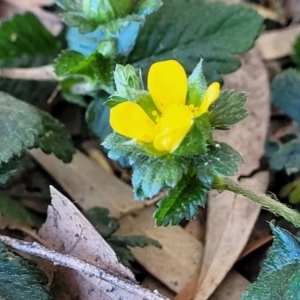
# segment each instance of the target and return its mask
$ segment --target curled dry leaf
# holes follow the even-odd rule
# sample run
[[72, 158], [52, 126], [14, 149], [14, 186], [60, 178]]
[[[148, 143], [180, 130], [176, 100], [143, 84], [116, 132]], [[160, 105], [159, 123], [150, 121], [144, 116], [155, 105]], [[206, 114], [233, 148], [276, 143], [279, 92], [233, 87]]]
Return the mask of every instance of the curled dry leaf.
[[[61, 266], [54, 267], [55, 279], [52, 289], [56, 299], [80, 299], [84, 300], [105, 299], [156, 299], [158, 300], [166, 298], [143, 288], [138, 285], [131, 271], [118, 262], [116, 255], [112, 249], [75, 206], [65, 197], [51, 186], [52, 204], [48, 209], [48, 216], [46, 222], [39, 231], [39, 236], [45, 240], [45, 246], [58, 252], [50, 257], [45, 253], [45, 249], [35, 249], [35, 254], [48, 259]], [[43, 257], [37, 253], [44, 253]]]

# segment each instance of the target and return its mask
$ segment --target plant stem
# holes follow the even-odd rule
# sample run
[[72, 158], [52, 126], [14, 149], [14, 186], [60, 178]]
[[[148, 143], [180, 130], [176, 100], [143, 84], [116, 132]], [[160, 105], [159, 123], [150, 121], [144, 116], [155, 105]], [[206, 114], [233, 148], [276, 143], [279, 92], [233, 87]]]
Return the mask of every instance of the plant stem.
[[273, 198], [262, 193], [260, 193], [244, 187], [238, 182], [232, 180], [228, 178], [218, 177], [214, 177], [213, 188], [214, 188], [220, 191], [226, 191], [224, 190], [230, 191], [238, 195], [241, 195], [256, 203], [257, 203], [274, 214], [281, 216], [288, 221], [292, 223], [297, 227], [300, 227], [300, 215], [297, 211], [292, 209], [288, 207], [284, 204]]

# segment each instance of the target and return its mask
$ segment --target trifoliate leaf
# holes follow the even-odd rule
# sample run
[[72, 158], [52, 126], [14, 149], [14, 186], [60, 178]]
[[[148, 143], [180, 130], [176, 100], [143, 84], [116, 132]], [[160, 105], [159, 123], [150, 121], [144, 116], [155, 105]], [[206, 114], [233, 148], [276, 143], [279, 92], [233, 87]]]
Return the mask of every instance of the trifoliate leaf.
[[128, 62], [147, 71], [153, 62], [172, 58], [181, 62], [189, 74], [191, 72], [202, 57], [204, 60], [203, 66], [205, 75], [210, 83], [214, 79], [220, 79], [220, 74], [232, 72], [238, 68], [240, 64], [235, 55], [245, 52], [253, 46], [255, 40], [261, 31], [263, 19], [253, 10], [242, 5], [226, 5], [220, 2], [208, 3], [197, 0], [169, 0], [164, 2], [162, 8], [148, 17], [145, 25], [141, 30], [134, 48], [129, 57]]
[[179, 160], [173, 157], [165, 157], [161, 158], [157, 158], [140, 159], [135, 163], [132, 178], [133, 189], [136, 200], [137, 199], [145, 200], [147, 198], [151, 198], [155, 196], [159, 193], [162, 188], [167, 187], [175, 187], [176, 185], [183, 176], [184, 170]]
[[289, 69], [284, 71], [275, 77], [271, 85], [272, 99], [273, 104], [293, 119], [298, 123], [300, 123], [300, 110], [294, 108], [300, 107], [300, 72], [295, 69]]
[[215, 129], [225, 130], [230, 128], [230, 126], [240, 121], [245, 118], [248, 114], [247, 110], [243, 107], [245, 103], [247, 98], [245, 93], [236, 92], [232, 90], [225, 90], [221, 92], [221, 93], [218, 99], [211, 105], [210, 110], [210, 118], [211, 126]]
[[177, 225], [183, 219], [191, 220], [196, 216], [198, 212], [199, 206], [204, 207], [207, 201], [207, 196], [208, 190], [198, 181], [196, 177], [188, 178], [183, 177], [179, 183], [177, 184], [175, 188], [171, 189], [166, 198], [165, 198], [158, 203], [158, 207], [154, 214], [156, 221], [156, 225], [159, 226]]
[[162, 248], [162, 246], [158, 241], [148, 237], [144, 236], [113, 236], [108, 239], [107, 240], [108, 243], [112, 243], [116, 245], [122, 246], [137, 247], [141, 247], [143, 248], [149, 245], [152, 245], [158, 248]]
[[47, 284], [48, 279], [44, 273], [38, 269], [34, 263], [11, 252], [4, 244], [0, 243], [0, 276], [1, 280], [0, 291], [0, 299], [6, 300], [7, 299], [11, 299], [26, 300], [30, 299], [45, 300], [49, 300], [53, 299], [53, 298], [46, 289], [41, 286]]
[[272, 247], [267, 253], [267, 257], [263, 264], [261, 271], [256, 282], [251, 285], [242, 295], [241, 300], [281, 300], [283, 299], [298, 300], [300, 293], [300, 288], [299, 284], [300, 280], [300, 246], [299, 239], [294, 236], [286, 230], [271, 224], [271, 228], [274, 236], [274, 241]]
[[83, 212], [86, 217], [100, 234], [105, 240], [118, 230], [119, 226], [119, 223], [117, 218], [111, 217], [109, 215], [109, 211], [107, 208], [99, 207], [95, 207]]
[[49, 63], [49, 55], [52, 59], [56, 56], [60, 49], [62, 44], [60, 39], [53, 36], [41, 23], [33, 13], [26, 13], [22, 15], [15, 14], [12, 19], [2, 22], [0, 29], [0, 66], [23, 66], [33, 65]]
[[44, 152], [49, 153], [53, 153], [59, 158], [66, 162], [70, 161], [75, 150], [72, 144], [69, 136], [63, 126], [55, 119], [51, 115], [39, 110], [32, 106], [5, 93], [0, 93], [0, 134], [1, 138], [0, 149], [0, 164], [9, 162], [13, 157], [20, 155], [25, 148], [41, 147]]

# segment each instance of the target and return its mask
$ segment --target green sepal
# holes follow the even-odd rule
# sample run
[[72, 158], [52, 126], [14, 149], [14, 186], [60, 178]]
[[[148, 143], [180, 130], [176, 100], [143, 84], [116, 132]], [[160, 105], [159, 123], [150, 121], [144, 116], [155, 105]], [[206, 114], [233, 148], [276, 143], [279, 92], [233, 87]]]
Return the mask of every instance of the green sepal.
[[102, 145], [104, 147], [108, 150], [108, 157], [114, 160], [119, 160], [125, 157], [129, 159], [130, 164], [132, 164], [136, 162], [136, 160], [142, 157], [146, 157], [150, 155], [149, 154], [145, 148], [139, 143], [136, 140], [127, 138], [114, 132], [107, 136]]
[[189, 77], [188, 80], [188, 93], [186, 103], [188, 105], [193, 105], [196, 107], [200, 107], [201, 104], [203, 100], [207, 87], [206, 81], [205, 77], [203, 73], [202, 64], [203, 60], [201, 59], [192, 73]]
[[103, 105], [105, 105], [111, 108], [121, 103], [126, 102], [129, 100], [127, 99], [126, 99], [117, 95], [112, 95], [107, 101], [103, 102]]
[[208, 191], [201, 183], [196, 177], [183, 177], [176, 187], [170, 190], [166, 198], [158, 202], [158, 207], [154, 214], [156, 221], [156, 225], [159, 226], [177, 225], [183, 219], [191, 220], [196, 216], [198, 212], [199, 206], [203, 207], [206, 205], [207, 199]]
[[299, 239], [286, 230], [270, 224], [274, 237], [274, 241], [272, 246], [267, 253], [267, 257], [263, 263], [262, 268], [256, 282], [253, 283], [242, 295], [241, 300], [251, 300], [255, 299], [268, 300], [280, 300], [285, 299], [298, 300], [300, 293], [300, 246]]
[[122, 97], [126, 98], [130, 101], [132, 96], [130, 91], [135, 90], [143, 90], [143, 83], [141, 74], [139, 70], [130, 65], [125, 66], [117, 64], [115, 68], [114, 74], [114, 78], [117, 94]]
[[166, 156], [161, 158], [154, 157], [142, 158], [137, 161], [134, 165], [134, 171], [132, 177], [132, 182], [135, 199], [145, 200], [145, 199], [154, 197], [160, 192], [162, 188], [166, 187], [170, 187], [174, 188], [182, 177], [184, 173], [184, 167], [181, 163], [180, 159], [170, 156]]
[[150, 118], [155, 122], [158, 115], [159, 117], [160, 113], [153, 101], [149, 93], [149, 92], [143, 90], [137, 91], [139, 90], [132, 90], [131, 92], [132, 98], [136, 103], [140, 105]]
[[226, 130], [230, 128], [230, 126], [244, 119], [248, 114], [247, 110], [243, 107], [245, 103], [247, 98], [245, 93], [237, 92], [233, 90], [225, 90], [220, 93], [219, 98], [211, 105], [210, 110], [210, 120], [212, 128], [215, 129]]
[[176, 156], [189, 156], [198, 155], [206, 152], [207, 148], [207, 141], [211, 139], [211, 126], [207, 114], [203, 114], [194, 120], [194, 124], [191, 129], [189, 133], [184, 138], [180, 145], [172, 154]]

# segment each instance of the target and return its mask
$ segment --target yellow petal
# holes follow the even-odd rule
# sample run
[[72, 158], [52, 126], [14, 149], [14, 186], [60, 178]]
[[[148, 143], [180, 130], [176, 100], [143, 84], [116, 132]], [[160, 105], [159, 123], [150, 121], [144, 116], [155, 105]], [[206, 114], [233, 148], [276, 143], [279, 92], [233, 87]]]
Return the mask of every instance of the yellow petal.
[[158, 151], [172, 152], [176, 150], [182, 141], [189, 131], [191, 127], [191, 125], [187, 125], [175, 129], [167, 128], [156, 136], [153, 143], [155, 149]]
[[156, 125], [149, 117], [146, 113], [138, 104], [127, 101], [119, 104], [110, 109], [110, 123], [113, 129], [118, 133], [129, 138], [134, 138], [140, 141], [148, 143], [153, 141], [154, 137], [157, 132], [155, 127]]
[[213, 82], [213, 83], [209, 85], [204, 96], [204, 98], [200, 107], [198, 115], [200, 115], [203, 113], [207, 112], [211, 104], [215, 101], [216, 101], [219, 96], [220, 92], [220, 84], [217, 82]]
[[168, 106], [173, 103], [181, 105], [185, 104], [188, 86], [188, 82], [186, 74], [184, 69], [180, 63], [174, 60], [168, 60], [166, 61], [158, 62], [153, 64], [150, 68], [148, 75], [148, 88], [154, 102], [156, 106], [161, 112]]

